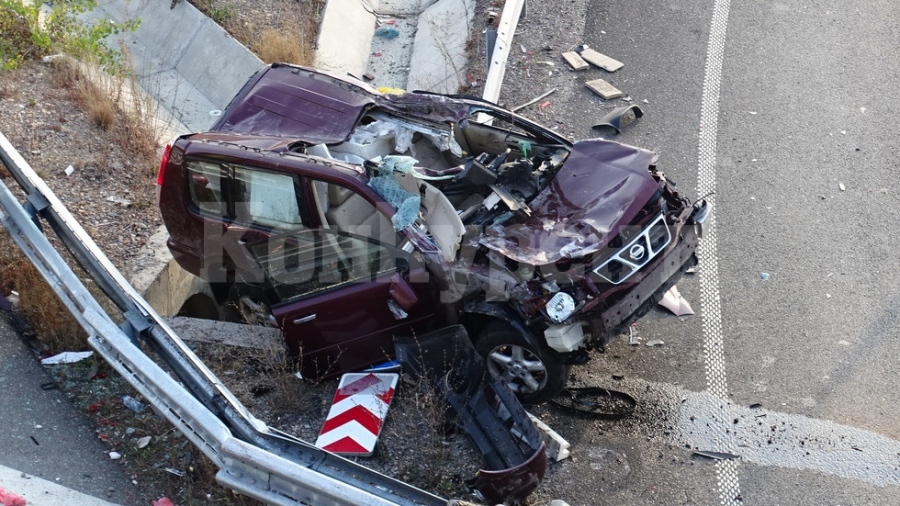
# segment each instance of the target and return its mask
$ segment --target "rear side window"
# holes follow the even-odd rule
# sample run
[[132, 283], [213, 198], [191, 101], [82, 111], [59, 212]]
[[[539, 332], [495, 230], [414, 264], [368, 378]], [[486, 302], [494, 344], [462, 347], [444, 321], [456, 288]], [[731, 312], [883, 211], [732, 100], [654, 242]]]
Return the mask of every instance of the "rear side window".
[[225, 195], [223, 188], [223, 170], [219, 164], [196, 161], [190, 161], [186, 163], [188, 179], [188, 186], [191, 203], [201, 211], [221, 216], [227, 215], [227, 210]]
[[250, 167], [230, 165], [199, 160], [190, 160], [185, 162], [187, 177], [188, 194], [193, 207], [205, 214], [247, 225], [256, 225], [281, 231], [294, 231], [305, 227], [301, 216], [298, 179], [290, 174], [283, 174]]

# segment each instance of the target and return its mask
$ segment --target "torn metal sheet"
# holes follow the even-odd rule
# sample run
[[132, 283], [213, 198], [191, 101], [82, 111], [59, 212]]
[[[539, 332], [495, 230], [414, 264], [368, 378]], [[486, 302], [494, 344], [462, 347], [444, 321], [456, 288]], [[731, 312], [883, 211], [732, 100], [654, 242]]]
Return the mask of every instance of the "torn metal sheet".
[[672, 288], [665, 293], [659, 304], [667, 309], [677, 316], [690, 315], [695, 314], [689, 302], [681, 295], [676, 286], [672, 286]]
[[[612, 128], [615, 132], [617, 134], [621, 133], [623, 120], [629, 119], [633, 120], [642, 117], [644, 113], [640, 107], [632, 103], [631, 105], [615, 108], [608, 113], [596, 124], [591, 127], [594, 128], [600, 128], [607, 127]], [[633, 117], [634, 118], [629, 118], [629, 112]]]
[[448, 420], [463, 429], [482, 456], [485, 468], [479, 471], [474, 481], [476, 487], [490, 503], [520, 504], [538, 487], [546, 471], [547, 455], [540, 433], [519, 402], [507, 386], [489, 374], [483, 359], [472, 346], [464, 327], [455, 325], [414, 337], [398, 338], [395, 343], [396, 355], [406, 371], [414, 375], [427, 377], [438, 392], [443, 394], [448, 407]]
[[630, 222], [660, 186], [647, 170], [656, 156], [651, 152], [640, 148], [597, 140], [586, 140], [575, 143], [568, 159], [549, 186], [530, 203], [531, 216], [516, 215], [504, 223], [487, 228], [479, 243], [513, 260], [531, 265], [549, 264], [564, 258], [573, 258], [597, 252], [618, 232], [618, 225]]

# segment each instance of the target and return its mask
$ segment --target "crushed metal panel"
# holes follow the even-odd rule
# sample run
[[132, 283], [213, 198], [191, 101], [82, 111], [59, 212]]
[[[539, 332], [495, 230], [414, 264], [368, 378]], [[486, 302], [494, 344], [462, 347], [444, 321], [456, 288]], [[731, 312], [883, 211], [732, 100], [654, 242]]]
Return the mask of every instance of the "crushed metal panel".
[[647, 170], [655, 156], [654, 152], [618, 143], [596, 139], [575, 143], [568, 159], [549, 186], [542, 191], [530, 205], [531, 215], [517, 214], [505, 223], [487, 228], [479, 243], [513, 260], [531, 265], [542, 265], [552, 263], [564, 258], [583, 256], [601, 250], [622, 225], [630, 223], [660, 186]]

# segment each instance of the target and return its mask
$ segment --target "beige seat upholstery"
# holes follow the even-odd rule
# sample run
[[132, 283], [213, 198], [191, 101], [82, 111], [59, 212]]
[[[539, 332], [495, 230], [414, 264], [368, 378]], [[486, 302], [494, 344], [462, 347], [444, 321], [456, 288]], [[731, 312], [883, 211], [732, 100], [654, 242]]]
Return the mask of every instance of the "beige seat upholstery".
[[329, 206], [325, 215], [327, 223], [335, 227], [339, 230], [366, 237], [370, 237], [390, 245], [396, 245], [397, 235], [389, 219], [375, 209], [373, 205], [359, 195], [339, 185], [329, 184], [327, 193]]

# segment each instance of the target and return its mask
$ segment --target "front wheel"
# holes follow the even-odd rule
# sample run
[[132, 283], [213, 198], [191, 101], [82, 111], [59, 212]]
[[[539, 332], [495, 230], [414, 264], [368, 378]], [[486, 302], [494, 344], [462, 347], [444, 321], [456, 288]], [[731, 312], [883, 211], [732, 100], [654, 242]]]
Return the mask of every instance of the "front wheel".
[[498, 322], [485, 326], [475, 344], [475, 348], [486, 360], [488, 369], [494, 377], [504, 381], [516, 395], [523, 404], [537, 404], [545, 402], [557, 396], [565, 386], [569, 367], [548, 347], [533, 344], [511, 326]]

